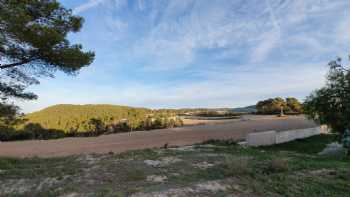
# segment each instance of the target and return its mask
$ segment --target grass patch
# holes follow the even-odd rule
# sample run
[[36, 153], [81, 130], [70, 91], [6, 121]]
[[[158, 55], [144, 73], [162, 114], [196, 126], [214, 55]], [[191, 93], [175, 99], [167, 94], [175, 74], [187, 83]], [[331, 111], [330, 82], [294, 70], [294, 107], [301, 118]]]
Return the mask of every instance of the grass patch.
[[[244, 148], [231, 141], [220, 141], [214, 140], [201, 144], [197, 144], [191, 151], [178, 149], [151, 149], [136, 151], [132, 151], [120, 154], [93, 155], [44, 159], [38, 158], [26, 159], [0, 158], [0, 196], [60, 196], [72, 193], [76, 193], [82, 196], [120, 196], [129, 195], [141, 192], [148, 193], [157, 192], [156, 195], [171, 190], [190, 196], [191, 195], [224, 196], [228, 194], [234, 194], [239, 196], [347, 196], [350, 192], [350, 159], [323, 158], [316, 154], [327, 144], [336, 140], [337, 136], [333, 135], [323, 135], [269, 147], [257, 148]], [[229, 185], [228, 190], [212, 191], [206, 191], [200, 190], [195, 186], [201, 183], [205, 184], [208, 180]], [[167, 158], [173, 158], [179, 161], [157, 166], [147, 165], [144, 160], [163, 161]], [[165, 176], [165, 180], [161, 182], [154, 182], [147, 180], [147, 176]], [[56, 180], [51, 184], [46, 184], [41, 188], [39, 187], [49, 180]], [[197, 167], [204, 163], [206, 167]], [[26, 190], [21, 192], [21, 188]]]
[[322, 151], [326, 146], [326, 145], [339, 140], [339, 136], [335, 134], [324, 134], [320, 135], [314, 136], [308, 138], [302, 139], [300, 139], [293, 141], [281, 144], [279, 144], [271, 146], [263, 147], [259, 147], [259, 149], [270, 151], [290, 151], [305, 154], [316, 154]]
[[68, 175], [73, 175], [79, 173], [84, 168], [85, 164], [79, 162], [76, 157], [65, 157], [63, 158], [52, 158], [48, 159], [38, 158], [27, 158], [23, 159], [11, 158], [0, 158], [0, 167], [1, 173], [0, 180], [4, 179], [15, 178], [22, 178], [45, 177], [60, 177]]

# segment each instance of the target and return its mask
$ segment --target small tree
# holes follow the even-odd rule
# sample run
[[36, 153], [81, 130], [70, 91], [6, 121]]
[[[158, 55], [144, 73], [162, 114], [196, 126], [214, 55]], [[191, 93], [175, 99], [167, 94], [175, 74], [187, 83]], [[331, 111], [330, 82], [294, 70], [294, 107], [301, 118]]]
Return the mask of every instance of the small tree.
[[334, 132], [342, 134], [348, 129], [350, 129], [350, 70], [342, 64], [342, 58], [338, 58], [335, 60], [330, 62], [329, 65], [330, 69], [327, 77], [327, 81], [325, 86], [315, 91], [310, 95], [307, 98], [304, 104], [304, 112], [311, 118], [318, 121], [322, 124], [326, 124], [330, 126]]
[[287, 106], [286, 103], [283, 98], [277, 97], [275, 98], [271, 98], [266, 100], [260, 101], [258, 102], [256, 106], [258, 113], [263, 114], [278, 114], [281, 112], [281, 108], [283, 108], [285, 111]]
[[101, 134], [105, 132], [106, 128], [102, 120], [97, 118], [92, 118], [89, 120], [90, 130], [91, 128], [90, 132], [92, 132], [96, 135]]
[[286, 99], [286, 103], [287, 107], [289, 110], [289, 112], [294, 113], [302, 113], [302, 104], [298, 101], [299, 100], [293, 97], [289, 97], [287, 98]]

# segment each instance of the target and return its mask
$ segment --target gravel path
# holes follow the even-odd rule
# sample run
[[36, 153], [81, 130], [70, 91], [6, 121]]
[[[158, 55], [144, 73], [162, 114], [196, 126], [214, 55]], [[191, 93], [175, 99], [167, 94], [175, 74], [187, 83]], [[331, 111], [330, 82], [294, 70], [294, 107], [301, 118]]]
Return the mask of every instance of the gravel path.
[[219, 124], [213, 124], [193, 126], [187, 126], [179, 128], [164, 129], [148, 131], [139, 131], [131, 133], [124, 133], [107, 135], [103, 135], [98, 137], [72, 138], [66, 138], [54, 140], [36, 140], [28, 141], [6, 142], [0, 143], [0, 156], [21, 157], [31, 157], [35, 156], [42, 157], [51, 157], [90, 153], [107, 153], [112, 151], [117, 153], [130, 150], [149, 148], [162, 147], [166, 144], [170, 146], [178, 146], [189, 145], [205, 141], [209, 139], [229, 139], [240, 140], [244, 139], [247, 133], [271, 130], [280, 131], [294, 129], [299, 129], [315, 127], [317, 125], [303, 117], [299, 116], [298, 117], [280, 118], [275, 118], [251, 119], [243, 121], [239, 121], [227, 122]]

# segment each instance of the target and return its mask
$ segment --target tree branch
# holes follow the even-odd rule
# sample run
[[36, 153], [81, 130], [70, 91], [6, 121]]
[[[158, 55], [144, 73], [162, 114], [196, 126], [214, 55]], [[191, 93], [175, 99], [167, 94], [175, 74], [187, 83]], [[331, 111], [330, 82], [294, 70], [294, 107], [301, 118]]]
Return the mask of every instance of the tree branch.
[[350, 69], [348, 69], [343, 66], [341, 66], [341, 68], [343, 71], [350, 72]]
[[16, 63], [8, 64], [0, 65], [0, 69], [4, 69], [17, 66], [28, 63], [34, 59], [27, 59]]

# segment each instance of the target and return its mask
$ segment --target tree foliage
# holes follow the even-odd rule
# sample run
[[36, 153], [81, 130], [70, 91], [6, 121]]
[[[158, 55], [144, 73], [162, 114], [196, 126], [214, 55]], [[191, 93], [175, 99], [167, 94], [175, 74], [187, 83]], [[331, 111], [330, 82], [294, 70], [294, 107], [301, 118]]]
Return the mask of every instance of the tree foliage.
[[67, 73], [72, 73], [78, 70], [82, 67], [91, 63], [94, 57], [94, 52], [83, 52], [81, 45], [77, 44], [71, 45], [66, 38], [67, 34], [71, 32], [78, 32], [82, 26], [83, 18], [72, 15], [72, 11], [64, 8], [57, 1], [53, 0], [0, 0], [0, 28], [1, 32], [0, 43], [0, 52], [2, 59], [1, 69], [17, 67], [18, 66], [25, 66], [30, 68], [39, 72], [48, 72], [54, 70], [61, 70]]
[[298, 99], [291, 97], [290, 97], [286, 98], [287, 113], [288, 112], [297, 113], [301, 113], [303, 112], [302, 108], [302, 104], [300, 103]]
[[320, 89], [316, 90], [310, 95], [307, 98], [304, 104], [304, 109], [306, 114], [311, 118], [318, 121], [322, 124], [326, 124], [330, 126], [334, 132], [344, 133], [346, 129], [350, 129], [350, 70], [345, 67], [342, 63], [341, 57], [329, 63], [329, 72], [326, 81], [326, 85]]
[[107, 132], [113, 133], [114, 132], [122, 132], [138, 130], [144, 130], [155, 129], [179, 126], [182, 125], [181, 120], [177, 118], [176, 114], [160, 110], [156, 111], [144, 108], [136, 108], [124, 106], [110, 105], [56, 105], [34, 113], [29, 114], [24, 117], [28, 123], [35, 124], [39, 124], [46, 129], [51, 129], [60, 130], [66, 133], [88, 133], [99, 134]]
[[70, 44], [66, 37], [71, 32], [78, 32], [82, 26], [83, 18], [72, 15], [72, 11], [63, 7], [55, 0], [0, 0], [0, 100], [0, 108], [5, 110], [0, 110], [0, 118], [4, 118], [18, 114], [19, 109], [7, 101], [12, 98], [27, 99], [37, 99], [36, 95], [29, 92], [25, 92], [25, 88], [30, 85], [39, 83], [36, 77], [45, 76], [52, 76], [55, 71], [59, 70], [69, 74], [74, 74], [81, 68], [90, 64], [94, 58], [94, 52], [83, 52], [81, 44]]
[[280, 97], [275, 97], [277, 98], [271, 98], [266, 100], [260, 101], [256, 104], [257, 113], [262, 114], [280, 114], [282, 108], [285, 113], [295, 114], [299, 114], [302, 113], [302, 106], [300, 102], [295, 98], [291, 97], [284, 99]]

